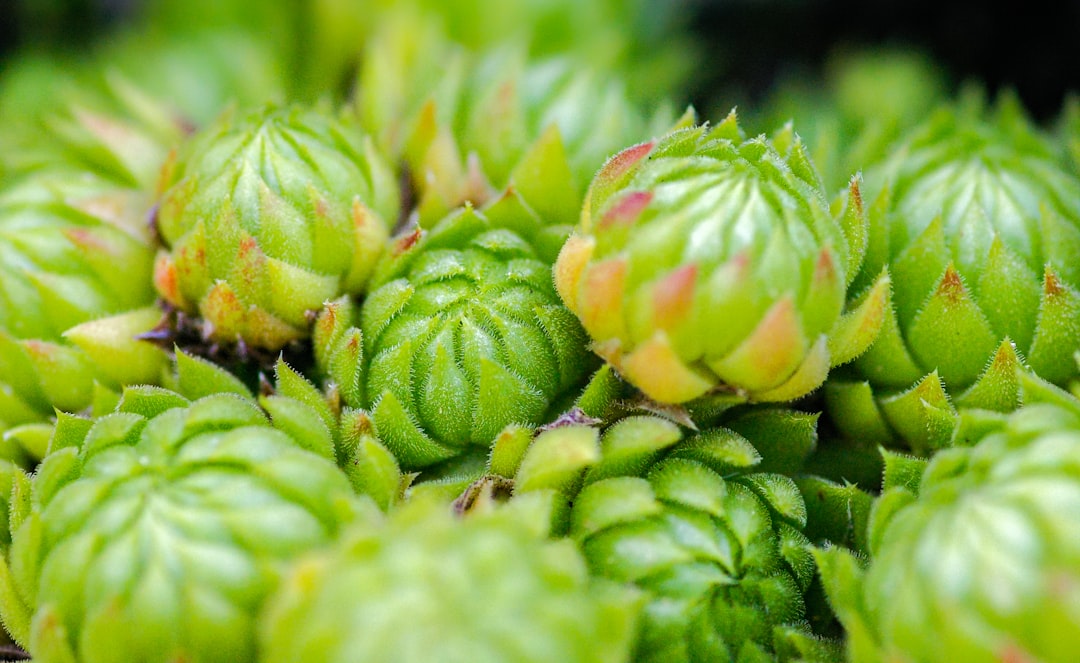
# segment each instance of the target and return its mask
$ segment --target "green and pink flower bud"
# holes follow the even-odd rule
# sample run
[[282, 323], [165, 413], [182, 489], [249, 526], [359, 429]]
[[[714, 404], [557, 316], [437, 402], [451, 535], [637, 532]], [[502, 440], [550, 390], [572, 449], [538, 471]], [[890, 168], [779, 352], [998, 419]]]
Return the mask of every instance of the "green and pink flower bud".
[[636, 145], [612, 157], [593, 180], [577, 230], [564, 246], [554, 270], [558, 293], [592, 336], [594, 351], [611, 363], [624, 377], [657, 402], [681, 403], [724, 391], [752, 401], [791, 401], [822, 385], [830, 367], [849, 361], [870, 345], [880, 326], [889, 279], [881, 277], [850, 313], [844, 313], [848, 285], [861, 265], [866, 224], [855, 179], [843, 210], [833, 211], [802, 144], [789, 129], [772, 142], [762, 138], [745, 140], [733, 114], [718, 125], [677, 130], [660, 140]]

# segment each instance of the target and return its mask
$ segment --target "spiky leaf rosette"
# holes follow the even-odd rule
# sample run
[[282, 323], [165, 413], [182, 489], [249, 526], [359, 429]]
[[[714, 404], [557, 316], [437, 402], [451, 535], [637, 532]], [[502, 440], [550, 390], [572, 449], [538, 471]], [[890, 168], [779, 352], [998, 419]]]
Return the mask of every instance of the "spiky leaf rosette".
[[[355, 364], [341, 360], [349, 355], [347, 346], [359, 343], [359, 330], [351, 328], [338, 330], [344, 333], [340, 345], [331, 344], [340, 355], [335, 355], [333, 378], [328, 378], [323, 391], [279, 357], [274, 368], [275, 378], [273, 385], [262, 379], [257, 403], [269, 416], [273, 426], [290, 435], [300, 446], [337, 462], [357, 492], [369, 496], [380, 508], [387, 509], [399, 498], [404, 480], [396, 460], [374, 435], [373, 425], [367, 413], [343, 405], [342, 389], [331, 381], [347, 369], [351, 380], [356, 380]], [[169, 386], [188, 399], [194, 400], [219, 393], [231, 393], [255, 403], [256, 397], [242, 379], [217, 364], [177, 349], [175, 371], [169, 375]], [[343, 298], [324, 309], [317, 327], [325, 327], [331, 317], [343, 315], [350, 299]]]
[[520, 48], [504, 44], [474, 53], [448, 36], [436, 16], [396, 12], [383, 19], [385, 23], [366, 48], [354, 102], [362, 122], [387, 153], [403, 158], [410, 171], [421, 217], [433, 221], [467, 200], [479, 206], [506, 187], [534, 174], [543, 158], [543, 190], [522, 188], [521, 192], [535, 207], [547, 206], [562, 214], [577, 215], [585, 186], [607, 157], [627, 145], [668, 129], [673, 119], [669, 110], [663, 106], [651, 116], [629, 99], [619, 74], [568, 56], [530, 60]]
[[520, 504], [458, 516], [443, 502], [420, 500], [396, 509], [383, 523], [350, 530], [332, 550], [300, 560], [269, 605], [261, 628], [265, 663], [308, 660], [336, 663], [383, 660], [493, 663], [510, 660], [540, 663], [625, 661], [639, 604], [637, 593], [591, 577], [581, 557], [569, 541], [545, 541], [544, 519]]
[[272, 351], [308, 335], [312, 313], [339, 295], [361, 293], [397, 216], [398, 196], [395, 178], [371, 144], [356, 128], [327, 112], [307, 108], [267, 106], [246, 114], [229, 112], [193, 140], [165, 172], [169, 185], [161, 196], [156, 224], [169, 252], [161, 254], [154, 271], [157, 289], [171, 305], [203, 317], [206, 337], [220, 342], [238, 342]]
[[877, 342], [851, 365], [851, 371], [827, 390], [837, 422], [870, 422], [847, 427], [850, 435], [884, 441], [898, 436], [922, 453], [944, 445], [951, 434], [957, 406], [1006, 411], [1018, 405], [1015, 368], [1023, 364], [1054, 384], [1064, 385], [1079, 374], [1072, 355], [1080, 345], [1080, 274], [1075, 256], [1080, 255], [1080, 180], [1060, 166], [1060, 155], [1026, 118], [1015, 99], [1003, 97], [992, 114], [977, 100], [967, 99], [942, 109], [903, 142], [887, 160], [867, 173], [867, 189], [873, 192], [867, 258], [853, 288], [864, 287], [885, 267], [892, 275], [892, 306]]
[[369, 410], [378, 435], [406, 469], [419, 469], [471, 452], [482, 456], [500, 430], [510, 423], [539, 424], [556, 401], [568, 397], [592, 367], [584, 333], [575, 318], [559, 301], [552, 284], [551, 264], [569, 228], [545, 223], [512, 190], [482, 209], [463, 208], [427, 230], [417, 229], [400, 238], [381, 263], [360, 312], [363, 349], [359, 406]]
[[1028, 405], [1010, 414], [988, 419], [984, 413], [974, 446], [941, 450], [914, 479], [889, 485], [874, 507], [870, 527], [871, 557], [867, 563], [839, 547], [818, 552], [830, 599], [849, 634], [849, 659], [855, 662], [888, 660], [914, 663], [947, 660], [982, 662], [1009, 660], [1059, 662], [1072, 661], [1080, 644], [1080, 543], [1076, 536], [1075, 514], [1080, 510], [1080, 402], [1025, 375], [1024, 397]]
[[[0, 195], [0, 430], [6, 437], [40, 438], [48, 433], [38, 426], [56, 410], [79, 411], [93, 403], [96, 381], [115, 389], [124, 384], [156, 382], [165, 362], [165, 355], [148, 343], [135, 340], [135, 336], [152, 328], [160, 315], [152, 306], [154, 295], [150, 279], [153, 253], [145, 220], [147, 197], [136, 190], [117, 186], [89, 172], [68, 169], [35, 172], [13, 180]], [[31, 442], [31, 456], [40, 457], [43, 445]]]
[[858, 309], [844, 315], [846, 286], [861, 265], [865, 224], [855, 179], [846, 208], [834, 214], [802, 143], [788, 129], [771, 142], [761, 137], [745, 141], [733, 112], [720, 125], [677, 130], [660, 140], [631, 147], [611, 158], [594, 179], [577, 230], [563, 247], [555, 268], [558, 293], [593, 337], [593, 349], [651, 398], [666, 403], [686, 402], [712, 392], [727, 391], [755, 401], [783, 401], [799, 398], [821, 385], [830, 367], [849, 360], [865, 348], [875, 336], [887, 281], [878, 281]]
[[274, 428], [253, 402], [226, 392], [191, 401], [166, 390], [143, 387], [127, 389], [115, 412], [92, 421], [70, 417], [57, 426], [49, 455], [33, 476], [25, 479], [23, 498], [11, 514], [12, 543], [1, 574], [3, 624], [42, 663], [124, 661], [255, 661], [255, 621], [263, 600], [276, 583], [287, 561], [331, 540], [357, 508], [348, 480], [330, 459], [303, 448], [293, 436]]
[[[581, 548], [594, 574], [641, 588], [648, 597], [634, 647], [634, 661], [741, 661], [830, 660], [836, 646], [813, 635], [807, 623], [804, 598], [816, 571], [803, 533], [808, 511], [797, 486], [789, 477], [771, 470], [779, 458], [764, 458], [749, 440], [756, 440], [771, 448], [813, 446], [816, 416], [781, 409], [753, 410], [727, 419], [732, 428], [712, 427], [686, 435], [672, 420], [652, 415], [632, 415], [605, 427], [578, 412], [540, 430], [522, 453], [518, 431], [504, 431], [491, 453], [489, 484], [495, 478], [512, 479], [512, 501], [540, 490], [556, 489], [570, 506], [568, 515], [555, 514]], [[458, 504], [468, 504], [468, 491]]]

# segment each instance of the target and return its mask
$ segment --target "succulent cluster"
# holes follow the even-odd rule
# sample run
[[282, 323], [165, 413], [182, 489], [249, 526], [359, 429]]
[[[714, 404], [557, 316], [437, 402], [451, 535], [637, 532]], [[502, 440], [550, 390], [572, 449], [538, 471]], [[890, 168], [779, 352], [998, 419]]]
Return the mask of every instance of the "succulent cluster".
[[1071, 661], [1080, 647], [1080, 474], [1080, 103], [1069, 101], [1052, 127], [1035, 124], [1015, 97], [948, 90], [926, 61], [902, 52], [839, 61], [827, 86], [782, 88], [766, 108], [705, 118], [686, 106], [687, 78], [703, 66], [673, 2], [338, 0], [291, 3], [157, 0], [132, 23], [79, 57], [21, 52], [0, 75], [0, 586], [1, 658], [49, 663], [160, 662], [791, 662]]

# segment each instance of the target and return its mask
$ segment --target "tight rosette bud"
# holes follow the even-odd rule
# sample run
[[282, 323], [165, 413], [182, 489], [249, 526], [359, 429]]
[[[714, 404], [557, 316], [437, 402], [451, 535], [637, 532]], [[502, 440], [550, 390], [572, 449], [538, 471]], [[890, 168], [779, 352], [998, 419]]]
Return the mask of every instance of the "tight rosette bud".
[[304, 449], [291, 435], [272, 427], [254, 402], [232, 394], [218, 394], [191, 401], [166, 390], [146, 387], [127, 390], [115, 412], [93, 420], [66, 418], [56, 427], [49, 455], [22, 487], [23, 498], [11, 513], [12, 544], [0, 572], [0, 608], [6, 628], [41, 663], [93, 661], [176, 661], [238, 663], [256, 661], [256, 622], [261, 605], [289, 560], [329, 542], [357, 508], [348, 480], [331, 459]]
[[593, 338], [593, 348], [628, 380], [657, 402], [683, 403], [713, 392], [731, 392], [753, 401], [786, 401], [805, 395], [823, 382], [830, 367], [854, 358], [875, 338], [887, 281], [877, 282], [858, 309], [844, 315], [846, 288], [861, 264], [865, 223], [855, 179], [845, 208], [834, 214], [802, 144], [789, 128], [771, 142], [762, 137], [744, 140], [733, 113], [719, 125], [678, 130], [658, 141], [636, 145], [611, 158], [593, 180], [577, 231], [565, 244], [554, 270], [560, 295]]
[[[138, 191], [117, 186], [87, 172], [75, 170], [46, 170], [21, 176], [0, 193], [0, 431], [8, 438], [21, 434], [12, 430], [26, 425], [25, 433], [52, 415], [55, 409], [76, 412], [92, 404], [96, 381], [115, 389], [125, 384], [156, 382], [165, 364], [165, 355], [151, 344], [135, 340], [135, 336], [152, 328], [160, 316], [152, 306], [154, 297], [151, 279], [153, 251], [145, 221], [146, 199]], [[30, 454], [40, 458], [42, 447]]]
[[173, 307], [202, 316], [206, 338], [274, 350], [308, 335], [313, 313], [338, 295], [362, 293], [398, 212], [398, 193], [395, 177], [362, 133], [328, 113], [298, 108], [269, 107], [246, 115], [226, 113], [218, 123], [193, 139], [178, 159], [166, 166], [167, 189], [161, 196], [156, 223], [169, 252], [159, 256], [154, 278], [158, 291]]
[[847, 431], [853, 437], [873, 436], [878, 443], [897, 436], [922, 453], [945, 445], [951, 436], [956, 406], [1008, 411], [1019, 405], [1015, 368], [1024, 365], [1048, 381], [1063, 386], [1080, 374], [1073, 356], [1080, 342], [1080, 180], [1061, 166], [1061, 156], [1025, 117], [1016, 101], [1006, 96], [989, 116], [980, 101], [966, 100], [938, 112], [902, 142], [889, 157], [867, 172], [867, 189], [873, 192], [866, 262], [853, 287], [864, 287], [885, 267], [892, 276], [892, 302], [879, 339], [826, 390], [836, 421], [875, 421], [876, 433], [864, 427]]
[[[534, 433], [509, 428], [500, 435], [490, 455], [488, 475], [470, 485], [455, 504], [466, 509], [489, 489], [512, 493], [509, 502], [555, 490], [564, 507], [553, 515], [553, 528], [578, 542], [593, 574], [641, 589], [648, 598], [635, 637], [633, 660], [681, 663], [724, 661], [835, 661], [837, 644], [815, 634], [809, 625], [806, 597], [815, 569], [806, 535], [807, 508], [796, 482], [778, 471], [793, 447], [808, 451], [816, 440], [816, 416], [777, 407], [729, 413], [722, 427], [712, 427], [686, 434], [681, 426], [661, 416], [634, 414], [606, 426], [575, 408]], [[772, 450], [786, 449], [780, 456], [763, 457], [752, 441]]]
[[509, 424], [540, 424], [554, 406], [562, 407], [592, 367], [582, 326], [560, 302], [552, 285], [551, 265], [569, 228], [545, 224], [512, 190], [481, 210], [466, 207], [427, 230], [418, 228], [398, 239], [373, 278], [373, 290], [363, 302], [360, 314], [363, 348], [362, 386], [359, 401], [350, 404], [369, 410], [379, 438], [397, 457], [403, 469], [421, 469], [464, 454], [483, 456], [498, 433]]
[[[849, 660], [856, 663], [887, 660], [907, 663], [1029, 661], [1064, 663], [1075, 659], [1080, 642], [1080, 542], [1076, 535], [1076, 516], [1080, 507], [1080, 403], [1062, 393], [1050, 395], [1053, 402], [1032, 403], [1041, 397], [1024, 387], [1025, 407], [999, 420], [971, 446], [940, 451], [911, 482], [888, 486], [874, 507], [870, 526], [871, 558], [866, 566], [841, 547], [820, 551], [822, 576], [831, 601], [849, 634]], [[1050, 393], [1045, 384], [1037, 389]]]
[[269, 604], [261, 630], [265, 663], [282, 663], [306, 660], [334, 663], [398, 660], [402, 661], [495, 663], [512, 660], [528, 663], [616, 663], [626, 660], [639, 602], [637, 593], [589, 576], [588, 569], [570, 541], [545, 541], [543, 522], [517, 504], [482, 513], [455, 516], [445, 503], [414, 501], [393, 512], [382, 524], [351, 529], [332, 550], [300, 560]]

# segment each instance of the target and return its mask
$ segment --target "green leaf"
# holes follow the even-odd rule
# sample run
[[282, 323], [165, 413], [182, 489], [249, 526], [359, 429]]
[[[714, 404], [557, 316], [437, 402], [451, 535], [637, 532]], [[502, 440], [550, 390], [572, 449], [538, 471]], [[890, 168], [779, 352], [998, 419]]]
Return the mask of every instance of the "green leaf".
[[575, 493], [586, 469], [596, 463], [601, 457], [597, 431], [593, 426], [579, 425], [569, 425], [546, 430], [537, 435], [523, 458], [515, 479], [515, 492], [527, 492], [540, 489], [554, 489], [568, 495]]
[[657, 458], [663, 450], [671, 447], [682, 439], [682, 433], [677, 425], [665, 419], [651, 416], [637, 416], [621, 419], [606, 429], [600, 441], [600, 461], [590, 468], [585, 480], [586, 484], [610, 477], [619, 476], [640, 476]]
[[254, 396], [245, 384], [237, 377], [218, 365], [206, 360], [187, 353], [180, 348], [176, 348], [176, 359], [178, 379], [178, 392], [193, 401], [207, 395], [224, 392], [234, 393], [253, 400]]
[[964, 285], [959, 275], [950, 262], [933, 292], [914, 316], [907, 330], [907, 340], [912, 354], [923, 368], [936, 371], [950, 388], [965, 388], [975, 382], [992, 356], [1000, 341]]
[[318, 411], [306, 403], [282, 395], [262, 396], [258, 402], [270, 415], [273, 426], [289, 435], [300, 447], [330, 460], [336, 460], [336, 447], [333, 434]]
[[807, 512], [806, 534], [815, 543], [826, 541], [834, 544], [848, 546], [857, 551], [866, 551], [866, 525], [872, 503], [872, 496], [852, 484], [841, 484], [811, 476], [795, 479], [796, 483], [802, 493]]

